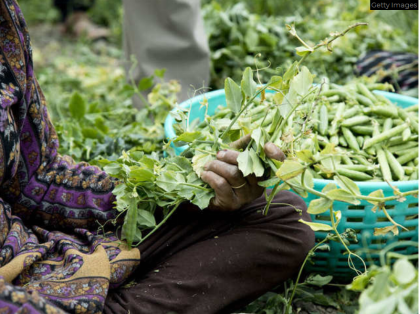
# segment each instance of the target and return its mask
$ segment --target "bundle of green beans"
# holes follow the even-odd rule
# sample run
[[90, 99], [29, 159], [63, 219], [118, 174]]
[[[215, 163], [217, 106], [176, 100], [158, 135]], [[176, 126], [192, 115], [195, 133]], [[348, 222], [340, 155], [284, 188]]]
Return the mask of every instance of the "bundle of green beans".
[[[405, 181], [418, 179], [418, 104], [405, 108], [401, 108], [379, 93], [372, 92], [372, 90], [390, 90], [393, 86], [386, 84], [369, 84], [356, 83], [343, 86], [332, 84], [325, 84], [320, 94], [321, 98], [319, 104], [314, 110], [313, 121], [313, 129], [321, 146], [333, 143], [339, 151], [344, 152], [341, 162], [336, 169], [338, 173], [357, 181]], [[324, 178], [327, 174], [321, 174]]]

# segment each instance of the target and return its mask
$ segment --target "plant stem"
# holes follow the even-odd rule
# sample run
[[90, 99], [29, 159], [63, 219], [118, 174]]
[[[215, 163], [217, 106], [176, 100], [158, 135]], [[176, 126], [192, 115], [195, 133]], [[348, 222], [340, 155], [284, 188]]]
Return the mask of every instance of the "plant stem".
[[356, 27], [364, 25], [368, 25], [368, 23], [357, 23], [348, 27], [342, 32], [335, 35], [330, 39], [326, 42], [322, 42], [314, 46], [308, 53], [304, 55], [298, 63], [298, 66], [312, 53], [316, 50], [323, 46], [327, 46], [338, 38], [344, 36], [347, 32]]
[[162, 221], [150, 232], [135, 246], [137, 246], [139, 245], [144, 241], [158, 229], [159, 229], [159, 227], [165, 223], [175, 211], [178, 207], [179, 207], [180, 203], [177, 203], [174, 207]]
[[288, 313], [288, 311], [292, 303], [296, 290], [299, 281], [303, 270], [306, 263], [310, 256], [312, 256], [313, 252], [315, 252], [318, 247], [327, 241], [327, 238], [325, 238], [311, 249], [307, 255], [300, 269], [296, 280], [296, 284], [294, 286], [292, 294], [287, 305], [285, 313]]
[[230, 124], [225, 131], [221, 134], [220, 138], [223, 139], [227, 132], [229, 132], [232, 127], [246, 109], [252, 104], [254, 99], [265, 90], [270, 86], [267, 84], [256, 92], [254, 96], [249, 99], [248, 101], [242, 108], [239, 112], [232, 120]]

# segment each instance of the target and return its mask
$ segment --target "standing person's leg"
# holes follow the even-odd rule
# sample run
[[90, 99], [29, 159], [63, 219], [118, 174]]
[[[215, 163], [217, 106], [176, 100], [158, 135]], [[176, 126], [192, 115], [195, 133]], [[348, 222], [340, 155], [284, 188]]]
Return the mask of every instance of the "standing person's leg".
[[[195, 213], [179, 212], [160, 230], [140, 245], [141, 261], [136, 279], [139, 283], [133, 287], [111, 291], [106, 302], [104, 313], [151, 313], [156, 314], [173, 312], [183, 314], [229, 313], [240, 308], [287, 279], [297, 272], [307, 253], [314, 246], [314, 235], [309, 227], [299, 222], [299, 218], [310, 221], [305, 204], [301, 198], [290, 192], [285, 191], [277, 195], [267, 216], [262, 215], [261, 211], [266, 203], [264, 197], [257, 199], [254, 203], [239, 211], [231, 213], [218, 213], [206, 211]], [[303, 210], [302, 217], [295, 209]]]
[[[152, 75], [155, 69], [166, 68], [165, 80], [175, 79], [179, 81], [182, 87], [180, 98], [181, 101], [189, 98], [193, 94], [192, 85], [197, 89], [208, 85], [210, 72], [210, 54], [200, 10], [200, 0], [155, 0], [151, 1], [123, 0], [124, 10], [124, 47], [127, 64], [127, 74], [132, 65], [130, 61], [132, 54], [137, 58], [138, 65], [133, 73], [133, 79], [137, 82], [142, 78]], [[135, 105], [139, 108], [143, 106], [140, 99], [135, 99]]]

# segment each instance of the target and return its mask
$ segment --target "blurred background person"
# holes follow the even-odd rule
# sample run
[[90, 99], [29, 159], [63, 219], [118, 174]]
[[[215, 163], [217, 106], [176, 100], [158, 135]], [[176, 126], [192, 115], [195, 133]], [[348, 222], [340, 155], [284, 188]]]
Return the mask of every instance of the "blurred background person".
[[90, 40], [94, 40], [110, 37], [110, 32], [107, 28], [101, 27], [92, 22], [86, 12], [95, 4], [95, 0], [54, 0], [53, 2], [55, 7], [61, 12], [62, 32], [74, 36], [78, 38], [84, 36]]
[[[123, 39], [127, 74], [132, 66], [131, 59], [132, 54], [139, 63], [132, 73], [134, 81], [138, 82], [143, 78], [152, 75], [156, 69], [166, 68], [165, 79], [169, 80], [176, 79], [183, 86], [178, 101], [183, 101], [191, 97], [196, 89], [203, 87], [208, 87], [210, 75], [210, 52], [201, 12], [201, 2], [196, 0], [157, 0], [151, 1], [123, 0], [124, 13], [123, 24]], [[134, 105], [139, 108], [143, 105], [137, 97]]]

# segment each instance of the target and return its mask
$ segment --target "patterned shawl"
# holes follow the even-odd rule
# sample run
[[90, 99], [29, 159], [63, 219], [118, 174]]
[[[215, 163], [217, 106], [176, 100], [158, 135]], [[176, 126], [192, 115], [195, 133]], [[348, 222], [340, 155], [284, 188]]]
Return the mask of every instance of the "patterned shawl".
[[115, 217], [112, 192], [114, 181], [99, 169], [86, 163], [75, 163], [71, 158], [57, 154], [58, 139], [49, 117], [44, 97], [34, 75], [29, 34], [20, 8], [14, 0], [0, 0], [0, 313], [101, 313], [109, 289], [121, 285], [133, 272], [140, 262], [140, 252], [136, 249], [129, 250], [113, 234], [97, 235], [98, 221], [103, 222]]

